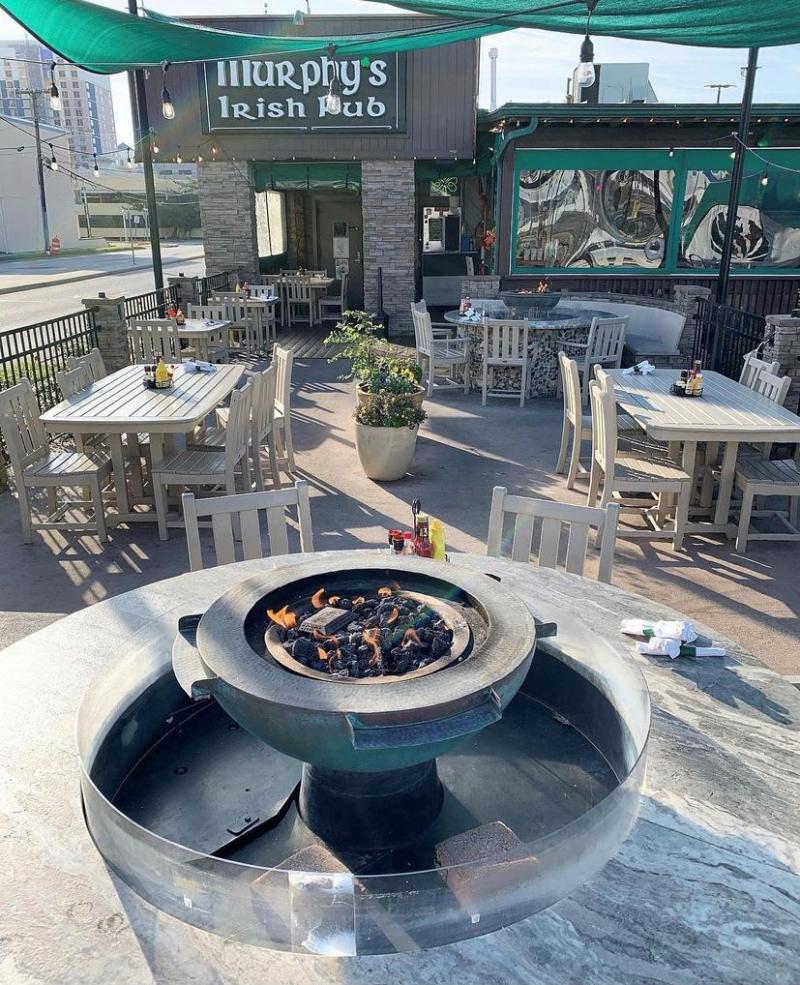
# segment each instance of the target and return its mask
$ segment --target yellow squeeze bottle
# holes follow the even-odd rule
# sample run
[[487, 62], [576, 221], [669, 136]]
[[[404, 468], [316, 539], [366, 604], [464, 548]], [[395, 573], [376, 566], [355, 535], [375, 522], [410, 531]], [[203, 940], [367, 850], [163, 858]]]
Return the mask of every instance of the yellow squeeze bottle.
[[429, 537], [431, 545], [431, 557], [435, 560], [444, 560], [446, 551], [445, 532], [443, 524], [441, 520], [435, 517], [431, 518], [429, 530]]
[[168, 368], [160, 357], [155, 372], [155, 381], [157, 387], [164, 387], [168, 386], [170, 382]]

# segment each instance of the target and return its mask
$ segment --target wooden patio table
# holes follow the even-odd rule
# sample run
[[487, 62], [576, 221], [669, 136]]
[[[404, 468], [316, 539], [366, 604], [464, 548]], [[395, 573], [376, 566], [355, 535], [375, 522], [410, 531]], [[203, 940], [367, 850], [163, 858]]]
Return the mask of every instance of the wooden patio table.
[[178, 326], [178, 335], [197, 351], [197, 357], [202, 360], [207, 360], [210, 347], [215, 341], [226, 345], [227, 331], [231, 323], [227, 320], [216, 321], [191, 318], [186, 318], [183, 324]]
[[661, 369], [647, 375], [624, 375], [622, 370], [609, 371], [620, 407], [636, 421], [652, 439], [683, 445], [682, 467], [690, 475], [694, 474], [698, 442], [718, 442], [724, 446], [717, 500], [712, 522], [690, 522], [686, 532], [721, 532], [733, 537], [736, 531], [729, 525], [729, 514], [739, 443], [800, 442], [800, 417], [741, 384], [715, 372], [703, 372], [704, 388], [702, 397], [681, 397], [670, 392], [671, 385], [679, 375], [675, 369]]
[[245, 368], [240, 365], [218, 364], [213, 373], [189, 373], [184, 366], [176, 366], [172, 387], [160, 390], [143, 387], [143, 367], [138, 365], [123, 368], [95, 382], [40, 416], [48, 431], [78, 434], [107, 434], [109, 438], [118, 514], [108, 519], [112, 523], [155, 519], [155, 515], [131, 512], [122, 442], [123, 434], [149, 434], [152, 460], [157, 461], [164, 456], [165, 450], [174, 446], [175, 436], [188, 433], [219, 406], [235, 387]]

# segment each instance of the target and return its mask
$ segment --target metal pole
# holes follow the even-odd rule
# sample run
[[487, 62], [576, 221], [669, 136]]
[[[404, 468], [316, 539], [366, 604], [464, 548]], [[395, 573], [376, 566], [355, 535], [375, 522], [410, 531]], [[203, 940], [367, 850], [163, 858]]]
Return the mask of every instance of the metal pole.
[[50, 242], [46, 195], [43, 157], [42, 159], [37, 95], [33, 89], [28, 91], [31, 98], [37, 160], [37, 173], [40, 195], [42, 228], [44, 243], [44, 252], [48, 253], [50, 249]]
[[[142, 154], [147, 205], [150, 218], [150, 238], [154, 280], [156, 290], [162, 290], [164, 286], [157, 204], [154, 178], [151, 134], [146, 97], [144, 72], [141, 68], [129, 74], [134, 121]], [[138, 17], [137, 0], [128, 0], [128, 9], [131, 14]]]

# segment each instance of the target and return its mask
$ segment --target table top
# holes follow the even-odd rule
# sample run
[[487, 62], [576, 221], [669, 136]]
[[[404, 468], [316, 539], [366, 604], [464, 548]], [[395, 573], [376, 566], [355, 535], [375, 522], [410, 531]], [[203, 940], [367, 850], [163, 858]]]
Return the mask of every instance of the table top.
[[670, 387], [680, 374], [675, 369], [661, 369], [649, 374], [624, 375], [622, 370], [610, 370], [609, 375], [614, 382], [619, 406], [653, 437], [666, 440], [733, 441], [800, 441], [800, 417], [741, 384], [713, 371], [703, 371], [703, 396], [695, 398], [681, 397], [670, 392]]
[[244, 366], [218, 364], [213, 373], [187, 372], [184, 366], [176, 366], [172, 387], [160, 391], [143, 387], [143, 367], [139, 365], [126, 367], [97, 381], [40, 416], [48, 430], [63, 430], [73, 433], [126, 432], [135, 431], [151, 433], [184, 433], [219, 406], [233, 389], [244, 371]]
[[[541, 318], [527, 319], [512, 319], [535, 329], [546, 329], [589, 328], [593, 319], [613, 318], [618, 317], [614, 313], [597, 309], [582, 308], [578, 309], [566, 309], [562, 311], [554, 310], [544, 313]], [[465, 317], [460, 314], [458, 308], [444, 312], [444, 320], [454, 324], [469, 327], [481, 328], [483, 321]], [[498, 320], [503, 316], [497, 315]]]
[[178, 336], [187, 336], [210, 335], [219, 333], [228, 328], [232, 323], [228, 320], [221, 320], [219, 321], [190, 318], [186, 318], [183, 324], [178, 326]]
[[[654, 709], [640, 817], [625, 843], [605, 869], [564, 900], [536, 916], [491, 936], [415, 953], [349, 959], [334, 968], [329, 961], [249, 947], [202, 932], [154, 910], [114, 877], [93, 846], [82, 818], [74, 730], [79, 703], [91, 679], [143, 645], [171, 647], [177, 616], [202, 611], [225, 590], [252, 574], [304, 560], [297, 555], [208, 569], [159, 582], [86, 608], [0, 652], [5, 708], [0, 724], [0, 761], [3, 765], [0, 854], [4, 941], [0, 969], [40, 985], [143, 985], [193, 981], [229, 985], [275, 980], [290, 985], [321, 985], [341, 971], [350, 985], [458, 982], [479, 985], [491, 981], [557, 983], [589, 981], [601, 985], [655, 981], [676, 985], [796, 982], [798, 900], [800, 896], [800, 774], [800, 694], [788, 683], [734, 646], [733, 657], [670, 661], [641, 658], [618, 632], [620, 617], [676, 618], [672, 610], [595, 581], [486, 557], [454, 555], [453, 562], [498, 575], [544, 619], [550, 605], [570, 608], [592, 636], [626, 655], [646, 677]], [[559, 627], [559, 636], [544, 642], [570, 655], [570, 627]]]

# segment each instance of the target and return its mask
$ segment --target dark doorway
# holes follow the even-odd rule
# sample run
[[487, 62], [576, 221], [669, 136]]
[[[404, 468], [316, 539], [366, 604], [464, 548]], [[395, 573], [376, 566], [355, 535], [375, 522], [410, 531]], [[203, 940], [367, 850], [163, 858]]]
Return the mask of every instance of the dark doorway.
[[308, 265], [327, 269], [330, 274], [339, 278], [339, 272], [346, 268], [349, 274], [348, 293], [348, 305], [352, 308], [363, 308], [363, 258], [361, 197], [355, 194], [317, 193], [314, 197], [314, 219], [311, 257], [315, 260]]

